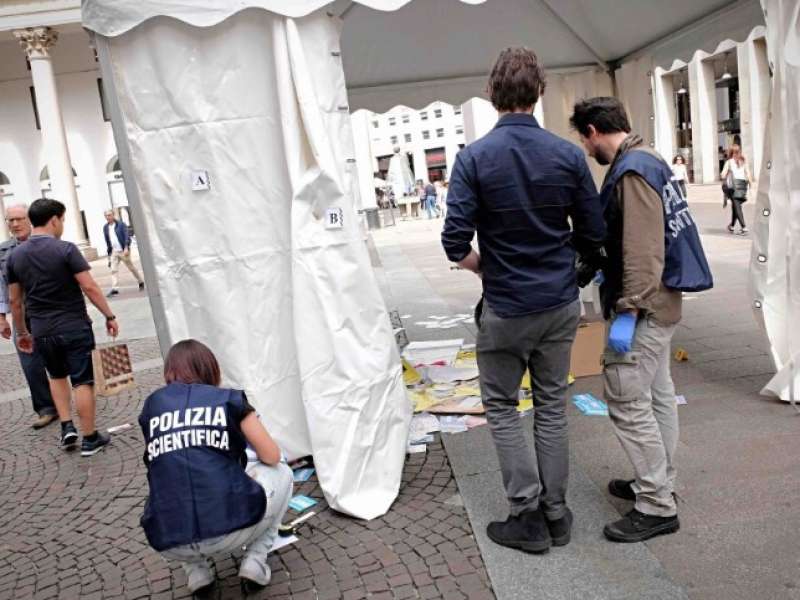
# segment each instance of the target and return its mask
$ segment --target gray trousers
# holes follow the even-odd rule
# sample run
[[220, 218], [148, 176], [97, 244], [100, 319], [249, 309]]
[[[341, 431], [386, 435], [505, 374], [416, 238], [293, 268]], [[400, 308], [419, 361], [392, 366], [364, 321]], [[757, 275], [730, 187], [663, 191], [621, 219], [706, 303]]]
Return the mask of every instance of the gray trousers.
[[[569, 467], [566, 398], [571, 350], [580, 316], [580, 303], [576, 301], [565, 306], [545, 312], [513, 318], [498, 318], [485, 301], [477, 343], [477, 359], [480, 372], [481, 395], [499, 461], [511, 515], [541, 507], [546, 517], [554, 521], [565, 514], [566, 504], [565, 500]], [[530, 368], [534, 407], [534, 433], [535, 447], [532, 452], [528, 446], [517, 410], [520, 385], [526, 368]]]
[[603, 357], [604, 369], [605, 396], [615, 432], [633, 466], [635, 477], [633, 488], [637, 495], [635, 508], [643, 513], [658, 516], [672, 516], [678, 512], [673, 495], [676, 474], [674, 459], [679, 433], [677, 406], [674, 387], [670, 372], [670, 346], [675, 326], [664, 326], [642, 317], [636, 325], [632, 353], [618, 354], [607, 348]]
[[[50, 391], [49, 382], [43, 359], [34, 347], [33, 353], [29, 354], [17, 350], [18, 355], [24, 375], [31, 393], [33, 408], [34, 412], [40, 416], [49, 415], [56, 415], [57, 413]], [[14, 332], [13, 339], [16, 339], [16, 332]]]
[[261, 521], [249, 527], [231, 532], [225, 535], [170, 549], [161, 553], [165, 558], [180, 561], [188, 577], [197, 569], [209, 569], [207, 559], [212, 556], [231, 553], [247, 545], [245, 559], [253, 558], [265, 564], [269, 552], [278, 534], [278, 530], [292, 494], [293, 484], [292, 470], [283, 461], [274, 467], [258, 462], [248, 465], [247, 473], [263, 487], [267, 498], [266, 511]]

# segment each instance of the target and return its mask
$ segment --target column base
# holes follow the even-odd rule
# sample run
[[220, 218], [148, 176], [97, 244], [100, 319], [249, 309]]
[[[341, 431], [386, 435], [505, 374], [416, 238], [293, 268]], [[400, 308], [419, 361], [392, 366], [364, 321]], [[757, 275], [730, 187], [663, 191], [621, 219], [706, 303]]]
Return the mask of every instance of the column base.
[[79, 250], [86, 260], [90, 262], [98, 259], [99, 255], [98, 251], [93, 247], [88, 244], [88, 242], [85, 242], [76, 244]]

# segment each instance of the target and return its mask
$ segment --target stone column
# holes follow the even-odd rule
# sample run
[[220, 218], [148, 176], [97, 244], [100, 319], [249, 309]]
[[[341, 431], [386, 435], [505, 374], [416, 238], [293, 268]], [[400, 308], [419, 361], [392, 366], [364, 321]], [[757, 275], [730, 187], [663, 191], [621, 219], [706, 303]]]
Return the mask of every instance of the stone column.
[[712, 62], [703, 60], [700, 56], [696, 56], [689, 62], [689, 85], [691, 109], [693, 161], [695, 183], [713, 183], [719, 179], [718, 136], [717, 130], [718, 124], [714, 68]]
[[677, 120], [676, 116], [674, 74], [665, 72], [660, 68], [656, 68], [654, 79], [655, 114], [654, 134], [657, 151], [670, 163], [676, 152]]
[[89, 248], [83, 229], [80, 211], [58, 94], [50, 53], [58, 38], [58, 32], [50, 27], [31, 27], [23, 29], [14, 30], [13, 33], [28, 56], [35, 93], [45, 157], [54, 198], [64, 203], [67, 208], [64, 238], [75, 243], [84, 251]]
[[766, 119], [769, 108], [770, 89], [771, 85], [766, 47], [763, 37], [737, 44], [737, 54], [740, 101], [740, 117], [743, 152], [749, 162], [753, 177], [758, 178], [760, 171]]

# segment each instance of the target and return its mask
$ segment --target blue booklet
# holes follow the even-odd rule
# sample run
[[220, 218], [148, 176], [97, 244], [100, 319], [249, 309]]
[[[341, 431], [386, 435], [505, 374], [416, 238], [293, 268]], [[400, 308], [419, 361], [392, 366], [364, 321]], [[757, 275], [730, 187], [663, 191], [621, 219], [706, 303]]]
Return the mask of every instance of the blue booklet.
[[294, 482], [304, 482], [308, 481], [315, 471], [315, 468], [303, 468], [293, 471], [293, 478]]
[[601, 400], [588, 393], [583, 394], [578, 394], [573, 396], [572, 400], [575, 406], [580, 410], [582, 414], [589, 416], [608, 416], [608, 412], [607, 405]]
[[290, 508], [298, 512], [302, 512], [318, 503], [317, 500], [304, 495], [297, 495], [290, 500], [288, 504]]

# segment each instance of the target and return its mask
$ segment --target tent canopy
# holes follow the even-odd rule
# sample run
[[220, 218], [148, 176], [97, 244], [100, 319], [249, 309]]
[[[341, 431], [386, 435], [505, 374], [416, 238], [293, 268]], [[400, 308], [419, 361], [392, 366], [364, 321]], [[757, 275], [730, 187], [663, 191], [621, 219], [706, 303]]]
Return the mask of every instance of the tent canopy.
[[673, 0], [668, 6], [656, 1], [628, 0], [431, 0], [292, 0], [208, 0], [202, 3], [191, 0], [158, 1], [86, 0], [83, 7], [84, 26], [105, 36], [117, 36], [156, 16], [168, 16], [200, 27], [214, 26], [242, 9], [260, 9], [291, 17], [301, 17], [320, 9], [342, 17], [341, 51], [351, 110], [366, 108], [380, 113], [400, 104], [418, 108], [437, 100], [457, 104], [483, 93], [486, 73], [499, 51], [507, 45], [527, 45], [535, 50], [549, 71], [599, 65], [608, 70], [646, 47], [660, 66], [668, 67], [674, 60], [688, 60], [697, 49], [711, 51], [727, 38], [743, 40], [754, 26], [764, 22], [758, 0]]

